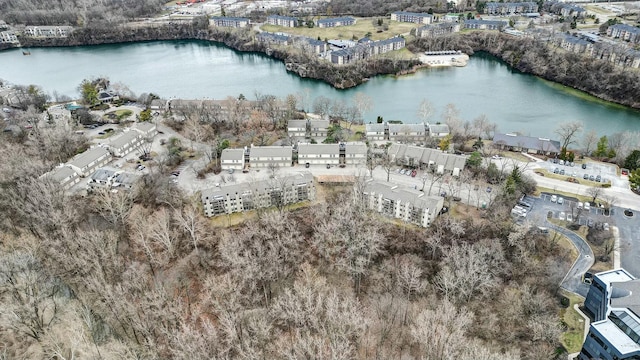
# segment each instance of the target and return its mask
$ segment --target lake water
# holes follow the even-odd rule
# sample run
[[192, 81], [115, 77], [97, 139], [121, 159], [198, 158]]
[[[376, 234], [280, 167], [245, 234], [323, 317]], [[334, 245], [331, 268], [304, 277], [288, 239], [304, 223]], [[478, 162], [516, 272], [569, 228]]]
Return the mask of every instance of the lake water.
[[362, 92], [372, 98], [373, 106], [365, 115], [365, 122], [374, 121], [379, 114], [386, 120], [397, 119], [409, 123], [418, 121], [417, 110], [421, 101], [426, 98], [434, 105], [435, 111], [431, 121], [439, 121], [446, 104], [456, 104], [462, 118], [468, 121], [484, 113], [503, 132], [517, 131], [530, 136], [555, 137], [553, 133], [558, 124], [567, 121], [582, 120], [588, 130], [592, 129], [603, 135], [626, 131], [640, 131], [640, 112], [606, 103], [578, 97], [559, 86], [532, 76], [511, 71], [505, 64], [490, 56], [481, 54], [473, 56], [466, 67], [427, 69], [403, 77], [379, 76], [354, 89], [338, 90], [322, 82], [299, 77], [286, 71], [283, 63], [255, 53], [241, 53], [218, 44], [200, 41], [160, 41], [139, 43], [61, 48], [31, 48], [31, 56], [23, 56], [20, 48], [0, 52], [0, 78], [16, 84], [37, 84], [49, 93], [56, 92], [78, 98], [77, 88], [82, 79], [103, 76], [126, 85], [135, 93], [152, 92], [163, 97], [220, 99], [241, 94], [252, 100], [258, 94], [270, 94], [283, 97], [289, 94], [302, 94], [309, 106], [320, 95], [350, 103], [357, 92]]

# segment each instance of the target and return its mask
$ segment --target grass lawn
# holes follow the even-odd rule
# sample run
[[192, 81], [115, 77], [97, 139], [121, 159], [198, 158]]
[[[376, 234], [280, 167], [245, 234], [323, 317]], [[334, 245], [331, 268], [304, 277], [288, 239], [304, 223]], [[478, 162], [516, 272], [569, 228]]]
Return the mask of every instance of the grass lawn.
[[566, 308], [561, 310], [559, 315], [565, 325], [566, 323], [567, 330], [561, 334], [561, 338], [560, 341], [567, 351], [569, 353], [575, 353], [580, 351], [583, 343], [584, 335], [584, 327], [585, 325], [584, 320], [581, 315], [577, 313], [573, 307], [577, 304], [581, 305], [585, 299], [575, 294], [573, 294], [562, 290], [562, 295], [569, 299], [569, 306]]
[[356, 25], [327, 28], [323, 28], [313, 27], [315, 28], [300, 27], [292, 28], [265, 24], [261, 26], [262, 31], [275, 32], [280, 32], [290, 34], [307, 36], [316, 39], [340, 39], [345, 40], [360, 39], [364, 37], [367, 33], [371, 33], [371, 40], [383, 40], [397, 35], [409, 33], [413, 29], [421, 25], [418, 24], [392, 21], [385, 19], [385, 24], [390, 25], [387, 31], [378, 32], [378, 27], [373, 25], [373, 21], [378, 17], [373, 18], [356, 18]]

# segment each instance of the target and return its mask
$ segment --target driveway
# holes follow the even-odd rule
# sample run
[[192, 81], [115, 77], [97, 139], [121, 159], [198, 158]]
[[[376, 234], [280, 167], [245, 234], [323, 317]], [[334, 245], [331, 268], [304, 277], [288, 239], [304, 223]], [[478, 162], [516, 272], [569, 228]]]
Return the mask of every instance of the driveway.
[[578, 251], [578, 256], [569, 271], [565, 276], [561, 283], [561, 288], [571, 292], [576, 293], [586, 298], [590, 286], [582, 282], [582, 277], [585, 272], [589, 270], [594, 263], [594, 255], [589, 245], [582, 238], [572, 231], [569, 230], [551, 223], [545, 219], [545, 226], [558, 232], [566, 236], [573, 244]]

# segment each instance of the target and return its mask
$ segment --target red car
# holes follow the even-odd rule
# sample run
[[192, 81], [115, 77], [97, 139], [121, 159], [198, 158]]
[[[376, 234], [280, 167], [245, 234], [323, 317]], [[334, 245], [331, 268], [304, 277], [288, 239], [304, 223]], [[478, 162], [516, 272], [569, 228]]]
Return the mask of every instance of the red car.
[[411, 176], [414, 177], [417, 175], [417, 171], [415, 170], [414, 169], [411, 173]]

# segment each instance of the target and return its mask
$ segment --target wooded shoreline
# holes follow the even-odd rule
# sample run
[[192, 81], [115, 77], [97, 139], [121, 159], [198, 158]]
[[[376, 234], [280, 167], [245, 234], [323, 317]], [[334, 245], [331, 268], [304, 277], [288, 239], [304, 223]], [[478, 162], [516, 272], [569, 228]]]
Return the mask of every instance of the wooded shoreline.
[[[398, 60], [386, 58], [373, 58], [346, 65], [336, 65], [318, 58], [315, 54], [302, 52], [298, 49], [280, 47], [268, 48], [266, 44], [255, 41], [255, 32], [250, 29], [221, 30], [209, 28], [207, 23], [196, 20], [190, 23], [135, 28], [123, 26], [111, 28], [86, 28], [75, 30], [68, 38], [19, 38], [23, 47], [64, 47], [172, 40], [200, 40], [221, 43], [236, 51], [261, 53], [284, 63], [287, 70], [299, 76], [323, 81], [338, 89], [355, 87], [378, 75], [403, 75], [415, 72], [424, 65], [417, 59]], [[407, 48], [413, 52], [457, 49], [470, 55], [480, 51], [486, 52], [498, 58], [515, 70], [580, 90], [601, 99], [640, 110], [640, 73], [633, 70], [616, 67], [607, 62], [566, 52], [561, 49], [551, 49], [544, 43], [533, 39], [517, 38], [501, 33], [485, 31], [451, 35], [442, 37], [418, 39], [407, 43]]]

